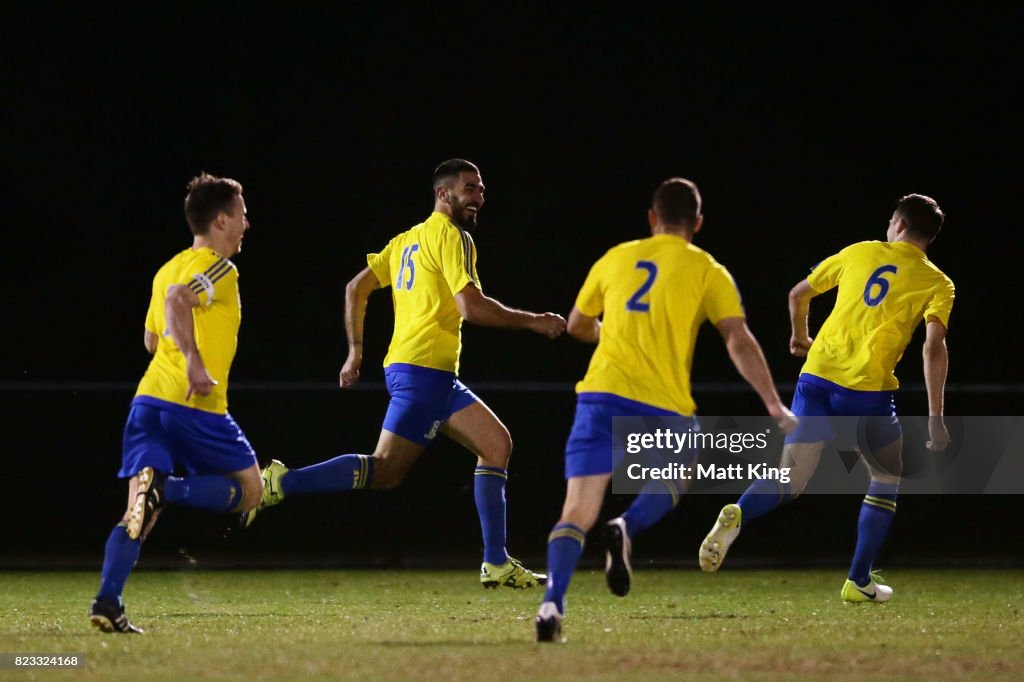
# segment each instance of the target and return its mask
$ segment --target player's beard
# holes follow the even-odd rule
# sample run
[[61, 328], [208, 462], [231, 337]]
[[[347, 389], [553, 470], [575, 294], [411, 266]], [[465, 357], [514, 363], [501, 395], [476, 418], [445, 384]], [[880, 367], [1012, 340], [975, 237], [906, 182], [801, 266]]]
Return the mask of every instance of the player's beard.
[[472, 231], [477, 225], [477, 214], [480, 206], [476, 206], [477, 211], [471, 212], [467, 210], [469, 206], [474, 205], [469, 203], [463, 204], [453, 201], [452, 208], [453, 221], [462, 229], [468, 231]]

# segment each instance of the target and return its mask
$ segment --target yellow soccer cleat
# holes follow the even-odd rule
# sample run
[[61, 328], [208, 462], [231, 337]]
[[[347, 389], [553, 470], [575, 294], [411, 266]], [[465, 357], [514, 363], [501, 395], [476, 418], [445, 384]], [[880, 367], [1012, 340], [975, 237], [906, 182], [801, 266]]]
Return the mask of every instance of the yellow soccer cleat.
[[737, 504], [729, 504], [722, 509], [716, 523], [701, 545], [699, 552], [699, 562], [701, 570], [707, 572], [714, 572], [719, 569], [731, 545], [739, 534], [742, 515], [742, 509]]
[[289, 468], [284, 465], [281, 461], [273, 459], [268, 466], [261, 470], [261, 475], [264, 486], [260, 504], [251, 510], [240, 515], [240, 527], [244, 529], [250, 527], [259, 512], [266, 508], [280, 503], [285, 497], [280, 482], [282, 477], [289, 472]]
[[516, 559], [510, 557], [503, 565], [499, 566], [485, 562], [481, 565], [480, 574], [480, 581], [485, 588], [494, 589], [500, 586], [509, 587], [513, 589], [527, 589], [546, 584], [547, 575], [535, 573], [527, 569]]

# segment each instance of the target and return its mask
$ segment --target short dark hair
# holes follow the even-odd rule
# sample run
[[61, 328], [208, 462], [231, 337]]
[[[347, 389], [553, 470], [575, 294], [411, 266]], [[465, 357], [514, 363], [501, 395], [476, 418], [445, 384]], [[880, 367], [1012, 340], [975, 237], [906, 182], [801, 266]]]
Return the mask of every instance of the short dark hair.
[[433, 177], [433, 187], [435, 188], [443, 184], [447, 185], [449, 181], [453, 179], [463, 172], [470, 172], [480, 174], [479, 168], [475, 164], [463, 159], [451, 159], [442, 163], [435, 169]]
[[234, 198], [242, 194], [244, 188], [236, 180], [214, 176], [203, 171], [187, 184], [188, 193], [184, 202], [185, 217], [193, 234], [198, 236], [207, 234], [210, 226], [219, 213], [223, 212], [233, 216]]
[[916, 194], [910, 194], [901, 198], [897, 204], [896, 213], [906, 221], [908, 230], [912, 235], [932, 241], [938, 234], [944, 221], [944, 214], [935, 200], [927, 196]]
[[653, 195], [652, 207], [659, 220], [663, 223], [670, 225], [681, 225], [689, 229], [693, 228], [701, 211], [701, 197], [696, 184], [691, 181], [677, 177], [666, 179], [658, 188]]

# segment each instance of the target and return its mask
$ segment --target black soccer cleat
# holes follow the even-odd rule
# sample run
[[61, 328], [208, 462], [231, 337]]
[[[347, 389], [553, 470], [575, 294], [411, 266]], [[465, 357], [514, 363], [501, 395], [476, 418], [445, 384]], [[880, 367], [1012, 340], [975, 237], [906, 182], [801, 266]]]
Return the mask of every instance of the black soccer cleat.
[[167, 475], [150, 467], [145, 467], [138, 474], [138, 484], [136, 497], [130, 508], [126, 528], [129, 539], [145, 539], [145, 535], [156, 511], [164, 505], [163, 485]]
[[544, 602], [541, 606], [538, 614], [535, 619], [536, 637], [537, 642], [565, 643], [565, 639], [561, 633], [561, 625], [562, 615], [558, 612], [557, 607], [554, 602]]
[[611, 592], [617, 596], [624, 597], [629, 593], [631, 585], [632, 571], [630, 560], [631, 550], [631, 542], [627, 533], [625, 521], [621, 517], [610, 520], [604, 527], [603, 538], [606, 550], [606, 581]]
[[133, 625], [127, 618], [124, 612], [124, 607], [115, 603], [96, 599], [92, 603], [89, 610], [89, 619], [93, 626], [105, 633], [144, 634], [143, 630]]

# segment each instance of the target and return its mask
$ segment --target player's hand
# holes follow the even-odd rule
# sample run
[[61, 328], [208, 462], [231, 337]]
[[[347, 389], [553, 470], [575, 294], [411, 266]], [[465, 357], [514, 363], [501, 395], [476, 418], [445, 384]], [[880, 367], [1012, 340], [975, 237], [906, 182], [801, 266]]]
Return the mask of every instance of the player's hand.
[[793, 335], [790, 340], [789, 347], [791, 354], [796, 357], [806, 357], [813, 342], [812, 338], [808, 336], [800, 337]]
[[529, 328], [536, 333], [543, 335], [550, 339], [554, 339], [564, 333], [567, 325], [566, 320], [560, 315], [548, 312], [548, 313], [539, 314], [534, 317]]
[[931, 451], [940, 452], [946, 449], [951, 442], [951, 438], [946, 427], [942, 416], [929, 416], [928, 423], [929, 439], [926, 443], [927, 449]]
[[778, 427], [783, 433], [788, 435], [795, 430], [799, 423], [799, 419], [786, 407], [780, 403], [769, 407], [769, 414], [773, 419]]
[[189, 385], [186, 396], [186, 401], [190, 399], [194, 393], [202, 396], [209, 396], [213, 388], [218, 383], [210, 376], [200, 359], [187, 361], [187, 377]]
[[346, 388], [354, 386], [360, 380], [360, 371], [362, 358], [350, 353], [340, 372], [339, 379], [339, 383], [342, 388]]

